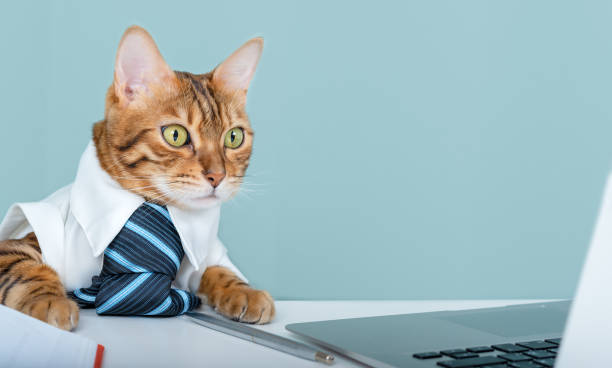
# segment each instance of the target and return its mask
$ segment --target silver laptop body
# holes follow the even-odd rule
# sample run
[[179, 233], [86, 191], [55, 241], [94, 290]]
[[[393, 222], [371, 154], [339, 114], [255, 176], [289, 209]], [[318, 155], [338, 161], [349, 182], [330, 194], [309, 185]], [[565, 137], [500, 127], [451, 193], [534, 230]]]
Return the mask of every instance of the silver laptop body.
[[[559, 338], [562, 334], [570, 303], [569, 301], [548, 303], [528, 304], [494, 308], [397, 315], [290, 324], [286, 326], [288, 330], [328, 349], [375, 367], [437, 367], [436, 362], [454, 360], [448, 356], [423, 360], [414, 358], [413, 354], [451, 350], [493, 345]], [[496, 357], [505, 352], [494, 350], [493, 352], [479, 353], [479, 357], [491, 356]]]

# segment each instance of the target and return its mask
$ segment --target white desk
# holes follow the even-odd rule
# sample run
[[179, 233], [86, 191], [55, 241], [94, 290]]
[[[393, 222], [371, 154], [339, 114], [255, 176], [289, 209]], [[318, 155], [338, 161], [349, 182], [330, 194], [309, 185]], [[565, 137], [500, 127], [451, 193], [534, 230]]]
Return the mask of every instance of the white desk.
[[[308, 367], [325, 368], [324, 364], [301, 359], [197, 325], [181, 317], [167, 318], [127, 317], [97, 316], [94, 310], [81, 310], [80, 322], [75, 332], [92, 339], [106, 348], [103, 363], [103, 368], [126, 367], [258, 367]], [[540, 300], [449, 300], [445, 301], [277, 301], [277, 316], [271, 324], [257, 327], [264, 330], [296, 339], [297, 337], [285, 330], [284, 326], [289, 323], [346, 318], [459, 309], [480, 308], [542, 301]], [[336, 361], [333, 367], [354, 367], [358, 365], [336, 355]]]

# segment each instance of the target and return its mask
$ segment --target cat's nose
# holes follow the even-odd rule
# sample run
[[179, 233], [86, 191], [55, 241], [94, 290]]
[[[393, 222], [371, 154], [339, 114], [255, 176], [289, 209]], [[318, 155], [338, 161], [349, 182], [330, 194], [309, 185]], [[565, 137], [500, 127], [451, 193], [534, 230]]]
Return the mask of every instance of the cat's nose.
[[216, 188], [221, 182], [225, 176], [225, 173], [217, 173], [207, 172], [203, 171], [205, 178], [209, 181], [213, 188]]

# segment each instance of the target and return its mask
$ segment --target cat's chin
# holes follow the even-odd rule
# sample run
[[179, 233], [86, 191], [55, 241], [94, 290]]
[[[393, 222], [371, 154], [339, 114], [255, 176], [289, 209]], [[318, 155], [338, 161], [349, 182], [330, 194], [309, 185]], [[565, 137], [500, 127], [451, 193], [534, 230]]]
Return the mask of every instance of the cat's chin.
[[194, 210], [211, 208], [220, 205], [222, 201], [218, 196], [212, 194], [210, 195], [190, 198], [188, 199], [184, 199], [177, 203], [177, 206], [186, 209]]

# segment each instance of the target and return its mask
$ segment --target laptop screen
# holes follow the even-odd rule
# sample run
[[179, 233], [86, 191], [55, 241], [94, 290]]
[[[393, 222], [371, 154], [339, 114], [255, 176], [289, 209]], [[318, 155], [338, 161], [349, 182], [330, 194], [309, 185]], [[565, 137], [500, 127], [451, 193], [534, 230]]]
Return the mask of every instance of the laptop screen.
[[555, 367], [567, 368], [600, 366], [609, 360], [609, 343], [612, 339], [612, 289], [610, 281], [612, 281], [612, 173], [608, 178], [598, 218], [584, 265], [578, 288], [570, 312], [559, 354]]

